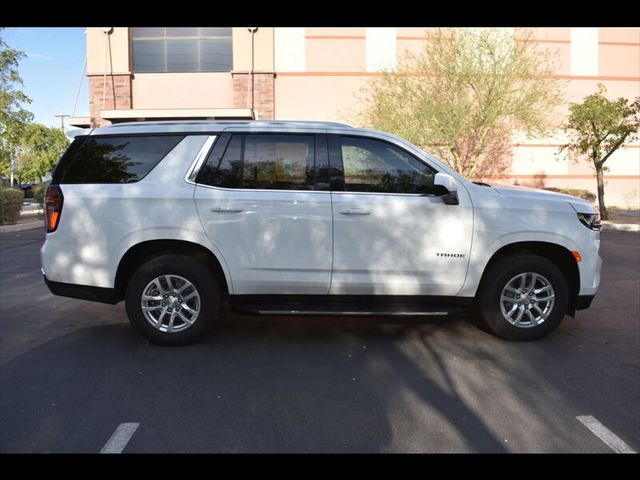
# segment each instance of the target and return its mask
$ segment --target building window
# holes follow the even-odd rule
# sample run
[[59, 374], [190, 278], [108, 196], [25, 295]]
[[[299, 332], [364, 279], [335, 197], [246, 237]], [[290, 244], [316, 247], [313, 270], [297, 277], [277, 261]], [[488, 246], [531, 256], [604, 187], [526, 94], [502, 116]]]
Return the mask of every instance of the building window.
[[133, 58], [133, 71], [139, 73], [176, 72], [227, 72], [232, 70], [232, 28], [183, 28], [147, 27], [145, 28], [132, 28]]

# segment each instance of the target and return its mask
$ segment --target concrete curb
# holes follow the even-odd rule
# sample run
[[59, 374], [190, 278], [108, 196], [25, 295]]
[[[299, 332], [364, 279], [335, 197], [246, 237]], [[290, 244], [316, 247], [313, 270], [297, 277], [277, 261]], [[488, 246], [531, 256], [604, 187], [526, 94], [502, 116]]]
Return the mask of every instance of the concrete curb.
[[617, 231], [640, 232], [640, 224], [630, 224], [612, 223], [608, 221], [601, 221], [603, 230]]
[[42, 219], [38, 219], [38, 220], [10, 225], [4, 225], [0, 226], [0, 233], [7, 233], [16, 232], [38, 228], [44, 229], [44, 222]]
[[33, 216], [37, 215], [44, 214], [44, 210], [43, 209], [40, 209], [36, 210], [22, 210], [19, 214], [23, 217], [29, 216]]

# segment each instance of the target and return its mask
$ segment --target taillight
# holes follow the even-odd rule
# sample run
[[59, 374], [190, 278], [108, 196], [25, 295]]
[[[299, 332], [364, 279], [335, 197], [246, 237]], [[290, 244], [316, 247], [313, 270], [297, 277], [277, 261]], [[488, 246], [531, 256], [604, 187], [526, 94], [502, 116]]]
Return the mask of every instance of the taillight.
[[54, 232], [57, 228], [59, 223], [63, 205], [63, 196], [62, 191], [58, 185], [50, 185], [47, 189], [45, 199], [45, 229], [47, 233]]

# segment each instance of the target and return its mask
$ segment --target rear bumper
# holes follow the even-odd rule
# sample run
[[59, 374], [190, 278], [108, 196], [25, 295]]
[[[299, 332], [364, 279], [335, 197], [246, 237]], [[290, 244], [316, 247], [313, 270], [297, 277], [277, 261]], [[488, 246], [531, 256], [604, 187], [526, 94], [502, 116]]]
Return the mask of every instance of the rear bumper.
[[580, 295], [576, 297], [575, 304], [575, 309], [578, 310], [583, 310], [589, 308], [595, 296], [596, 295]]
[[116, 289], [65, 283], [61, 282], [50, 281], [43, 275], [44, 281], [51, 293], [55, 295], [79, 299], [102, 303], [115, 304], [122, 300], [116, 294]]

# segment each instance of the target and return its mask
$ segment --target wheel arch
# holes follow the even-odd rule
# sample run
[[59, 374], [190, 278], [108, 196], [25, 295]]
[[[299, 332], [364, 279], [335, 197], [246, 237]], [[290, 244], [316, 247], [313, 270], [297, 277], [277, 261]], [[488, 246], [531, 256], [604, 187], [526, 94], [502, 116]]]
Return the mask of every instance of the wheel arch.
[[121, 301], [124, 297], [129, 280], [138, 268], [153, 258], [165, 254], [180, 254], [190, 256], [210, 268], [220, 285], [223, 293], [229, 293], [229, 285], [224, 270], [220, 261], [212, 251], [199, 244], [185, 240], [167, 239], [141, 241], [130, 247], [121, 258], [116, 271], [114, 286], [115, 296]]
[[567, 281], [570, 296], [567, 311], [567, 315], [574, 316], [576, 307], [576, 301], [580, 288], [580, 276], [578, 267], [572, 253], [564, 246], [549, 242], [539, 241], [522, 241], [508, 244], [503, 246], [494, 253], [485, 266], [476, 294], [477, 295], [481, 290], [487, 277], [487, 273], [494, 264], [499, 260], [510, 255], [525, 253], [537, 255], [547, 259], [559, 268]]

